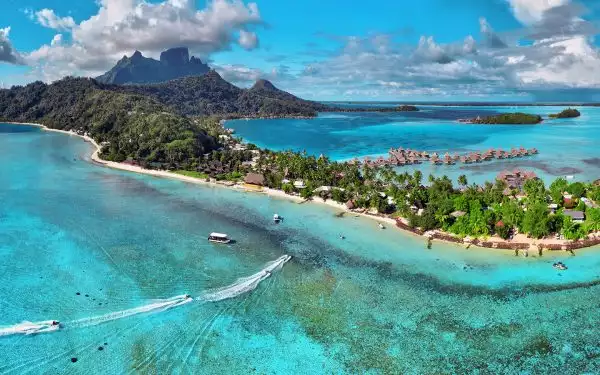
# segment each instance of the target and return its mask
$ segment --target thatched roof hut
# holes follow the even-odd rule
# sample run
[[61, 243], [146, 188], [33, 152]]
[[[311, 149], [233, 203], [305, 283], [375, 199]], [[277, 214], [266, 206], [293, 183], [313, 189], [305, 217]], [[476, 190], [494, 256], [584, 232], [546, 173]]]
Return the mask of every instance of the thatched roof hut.
[[265, 180], [264, 175], [256, 173], [248, 173], [243, 181], [248, 184], [260, 186], [264, 186], [265, 182]]

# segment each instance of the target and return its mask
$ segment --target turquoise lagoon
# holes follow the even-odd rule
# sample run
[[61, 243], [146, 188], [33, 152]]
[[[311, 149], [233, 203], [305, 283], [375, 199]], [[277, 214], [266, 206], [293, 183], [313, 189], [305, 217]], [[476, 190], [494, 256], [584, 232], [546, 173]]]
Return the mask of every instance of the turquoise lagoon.
[[[335, 160], [345, 160], [357, 157], [386, 155], [390, 148], [402, 147], [441, 153], [480, 151], [491, 148], [536, 147], [540, 151], [539, 155], [527, 158], [470, 165], [434, 166], [428, 164], [398, 168], [410, 172], [418, 168], [426, 175], [447, 175], [455, 179], [462, 174], [466, 174], [471, 182], [480, 183], [491, 180], [503, 169], [523, 168], [534, 171], [547, 182], [551, 181], [560, 176], [573, 176], [575, 180], [589, 181], [600, 178], [600, 107], [578, 107], [582, 114], [580, 118], [548, 120], [547, 115], [561, 111], [565, 107], [440, 107], [424, 106], [420, 112], [388, 113], [332, 113], [322, 114], [315, 119], [237, 120], [227, 122], [227, 127], [233, 128], [244, 139], [260, 146], [278, 150], [306, 151], [314, 155], [324, 154]], [[474, 125], [457, 123], [456, 119], [516, 111], [542, 115], [546, 119], [541, 125]]]
[[[80, 139], [29, 127], [0, 125], [0, 310], [0, 326], [7, 327], [25, 321], [60, 320], [65, 326], [57, 332], [0, 337], [0, 374], [65, 374], [164, 373], [220, 374], [402, 374], [509, 374], [598, 373], [600, 368], [599, 321], [600, 248], [589, 249], [570, 256], [561, 252], [523, 259], [507, 252], [456, 247], [437, 243], [428, 251], [423, 239], [392, 229], [380, 231], [374, 221], [349, 215], [338, 219], [332, 209], [314, 204], [297, 204], [260, 195], [202, 186], [107, 169], [90, 163], [90, 145]], [[128, 316], [122, 312], [184, 293], [197, 297], [207, 290], [223, 287], [254, 274], [285, 253], [295, 257], [280, 270], [233, 298], [212, 302], [196, 301], [169, 309]], [[223, 247], [206, 242], [206, 235], [212, 231], [224, 231], [238, 242]], [[557, 273], [550, 264], [561, 259], [570, 270]], [[275, 211], [287, 219], [280, 225], [272, 224], [271, 217]]]

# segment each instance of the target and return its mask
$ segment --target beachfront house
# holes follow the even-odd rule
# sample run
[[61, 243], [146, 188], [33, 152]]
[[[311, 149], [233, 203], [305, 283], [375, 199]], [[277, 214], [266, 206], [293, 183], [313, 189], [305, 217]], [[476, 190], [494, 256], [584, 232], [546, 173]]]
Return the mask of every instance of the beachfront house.
[[585, 213], [581, 211], [575, 210], [571, 210], [567, 209], [563, 211], [563, 215], [568, 216], [572, 218], [573, 222], [578, 223], [583, 223], [585, 220]]
[[244, 181], [247, 185], [249, 185], [253, 187], [257, 187], [261, 188], [265, 183], [265, 178], [262, 174], [254, 173], [248, 173], [245, 178]]
[[306, 186], [303, 180], [296, 180], [295, 182], [294, 180], [293, 186], [297, 189], [302, 189], [306, 188]]
[[332, 188], [331, 186], [321, 186], [317, 188], [313, 191], [313, 193], [318, 194], [323, 192], [327, 192], [327, 193], [331, 192]]

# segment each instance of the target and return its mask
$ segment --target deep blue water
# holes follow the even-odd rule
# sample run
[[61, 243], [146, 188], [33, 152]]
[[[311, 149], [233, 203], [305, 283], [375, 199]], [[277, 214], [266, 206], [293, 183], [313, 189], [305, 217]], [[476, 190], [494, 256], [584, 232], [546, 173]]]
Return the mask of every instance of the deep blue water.
[[475, 116], [518, 111], [546, 116], [564, 109], [560, 107], [425, 107], [419, 112], [387, 113], [345, 113], [323, 114], [315, 119], [237, 120], [227, 122], [227, 126], [236, 130], [237, 134], [247, 141], [270, 149], [304, 151], [316, 155], [324, 154], [335, 160], [345, 160], [357, 157], [386, 155], [389, 149], [400, 147], [444, 153], [483, 151], [490, 148], [535, 147], [541, 151], [539, 155], [528, 158], [471, 165], [437, 166], [426, 164], [416, 167], [410, 166], [399, 169], [411, 171], [418, 167], [426, 174], [445, 175], [455, 178], [465, 173], [473, 183], [491, 180], [503, 169], [523, 168], [534, 171], [548, 182], [559, 176], [572, 176], [576, 179], [590, 181], [600, 177], [600, 108], [592, 107], [579, 108], [582, 113], [581, 117], [574, 119], [546, 120], [541, 125], [479, 125], [459, 124], [455, 120], [459, 118], [471, 118]]
[[[333, 373], [414, 374], [598, 373], [600, 363], [598, 294], [600, 278], [600, 248], [581, 251], [575, 257], [559, 252], [539, 258], [516, 258], [510, 253], [437, 244], [427, 251], [424, 240], [390, 228], [381, 232], [373, 221], [348, 215], [338, 219], [330, 208], [307, 204], [297, 204], [260, 195], [189, 184], [101, 168], [89, 162], [90, 146], [78, 138], [31, 129], [0, 126], [0, 305], [0, 331], [21, 322], [57, 319], [65, 324], [60, 331], [35, 335], [0, 336], [0, 373], [97, 374], [129, 373], [262, 374], [329, 374]], [[228, 288], [228, 292], [240, 291], [238, 297], [212, 302], [196, 301], [166, 310], [124, 317], [128, 309], [153, 305], [157, 300], [188, 293], [197, 298], [212, 288], [224, 287], [253, 274], [286, 253], [295, 258], [262, 282], [249, 281], [249, 288]], [[207, 243], [205, 236], [212, 231], [226, 231], [237, 243], [224, 246]], [[561, 258], [570, 270], [558, 273], [550, 265]], [[275, 226], [270, 219], [275, 211], [287, 219]]]

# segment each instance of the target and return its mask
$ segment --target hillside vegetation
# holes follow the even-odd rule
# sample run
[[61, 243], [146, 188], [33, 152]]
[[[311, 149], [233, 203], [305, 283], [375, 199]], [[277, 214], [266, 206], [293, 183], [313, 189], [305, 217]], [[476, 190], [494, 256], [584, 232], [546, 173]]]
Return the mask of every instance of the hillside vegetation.
[[552, 114], [548, 117], [553, 118], [575, 118], [580, 116], [581, 114], [577, 109], [569, 108], [564, 110], [557, 114]]
[[542, 122], [542, 117], [538, 115], [535, 115], [517, 112], [518, 113], [510, 113], [502, 114], [471, 120], [471, 123], [482, 124], [537, 124]]
[[141, 162], [166, 164], [174, 166], [186, 160], [192, 160], [217, 147], [215, 139], [209, 136], [189, 119], [170, 112], [166, 106], [149, 97], [128, 93], [108, 90], [94, 80], [85, 78], [66, 78], [49, 85], [39, 82], [35, 82], [26, 86], [18, 86], [8, 90], [0, 90], [0, 121], [13, 121], [42, 123], [50, 128], [64, 130], [72, 130], [81, 134], [87, 133], [99, 143], [106, 143], [101, 157], [109, 160], [122, 161], [131, 158]]
[[311, 117], [316, 116], [317, 112], [329, 108], [326, 106], [315, 102], [304, 100], [274, 87], [270, 82], [259, 80], [251, 89], [241, 89], [224, 80], [216, 71], [212, 70], [202, 76], [187, 77], [157, 84], [143, 85], [110, 86], [110, 89], [115, 91], [139, 94], [149, 96], [166, 105], [181, 115], [198, 116], [216, 115], [225, 118], [248, 117]]

